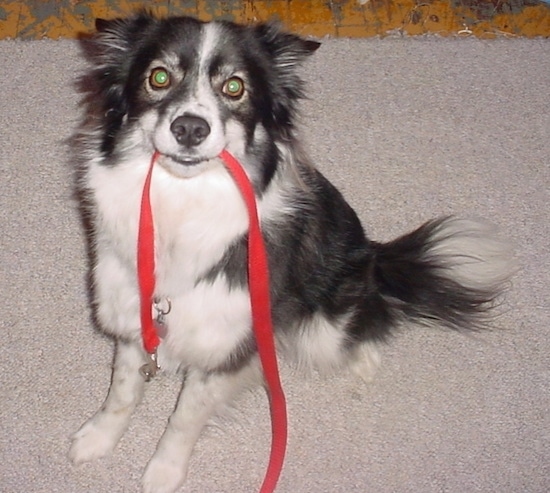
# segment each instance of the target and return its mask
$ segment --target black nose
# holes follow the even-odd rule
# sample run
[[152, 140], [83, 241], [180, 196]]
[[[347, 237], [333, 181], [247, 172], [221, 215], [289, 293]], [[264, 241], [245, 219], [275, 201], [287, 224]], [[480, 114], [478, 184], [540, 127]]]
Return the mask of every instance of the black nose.
[[210, 133], [210, 127], [204, 119], [197, 116], [188, 115], [184, 115], [176, 118], [171, 124], [170, 129], [179, 144], [188, 147], [193, 147], [198, 145], [203, 142]]

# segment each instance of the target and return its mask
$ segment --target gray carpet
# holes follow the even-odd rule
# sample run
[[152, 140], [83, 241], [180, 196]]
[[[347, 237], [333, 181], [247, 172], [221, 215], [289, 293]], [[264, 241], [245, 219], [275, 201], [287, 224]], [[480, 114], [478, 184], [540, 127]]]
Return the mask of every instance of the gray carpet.
[[[521, 267], [495, 331], [471, 336], [421, 328], [404, 333], [383, 349], [383, 364], [374, 383], [367, 385], [347, 375], [305, 378], [285, 368], [283, 377], [290, 411], [290, 439], [287, 460], [278, 493], [550, 492], [550, 287], [550, 42], [539, 40], [496, 40], [394, 39], [379, 40], [328, 40], [306, 67], [310, 98], [303, 106], [304, 137], [317, 164], [347, 195], [374, 239], [387, 240], [434, 216], [448, 213], [492, 219], [518, 245]], [[178, 381], [165, 377], [152, 382], [129, 430], [111, 457], [76, 468], [67, 461], [69, 436], [100, 406], [109, 384], [112, 343], [94, 331], [87, 306], [85, 246], [71, 193], [65, 141], [78, 119], [77, 97], [72, 83], [83, 66], [74, 42], [0, 42], [1, 89], [0, 94], [1, 328], [0, 491], [12, 493], [138, 492], [139, 477], [154, 448], [177, 397]], [[244, 396], [234, 414], [205, 432], [195, 451], [184, 493], [257, 492], [269, 452], [269, 417], [266, 397], [260, 392]]]

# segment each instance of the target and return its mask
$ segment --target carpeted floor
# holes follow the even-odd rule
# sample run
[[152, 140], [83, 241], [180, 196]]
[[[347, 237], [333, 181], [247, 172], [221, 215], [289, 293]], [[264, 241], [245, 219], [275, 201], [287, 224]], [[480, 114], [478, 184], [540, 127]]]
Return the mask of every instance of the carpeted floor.
[[[278, 493], [314, 493], [542, 493], [550, 490], [550, 213], [550, 43], [540, 40], [390, 39], [382, 40], [328, 40], [305, 68], [311, 98], [303, 104], [304, 136], [313, 157], [357, 209], [372, 238], [387, 240], [434, 216], [448, 213], [489, 218], [517, 243], [522, 272], [516, 277], [495, 331], [472, 336], [422, 329], [404, 333], [383, 349], [384, 363], [375, 381], [368, 386], [347, 375], [305, 378], [285, 368], [284, 381], [290, 412], [290, 447]], [[66, 143], [78, 118], [78, 100], [73, 83], [83, 66], [73, 41], [0, 42], [1, 89], [0, 98], [1, 327], [0, 491], [8, 493], [117, 493], [138, 491], [139, 477], [158, 440], [178, 393], [178, 380], [166, 377], [152, 382], [127, 434], [111, 457], [76, 468], [66, 459], [70, 435], [99, 407], [109, 384], [112, 344], [93, 330], [87, 305], [85, 248], [71, 188]], [[234, 415], [206, 432], [196, 448], [184, 493], [255, 492], [259, 487], [269, 451], [269, 412], [264, 394], [245, 395]]]

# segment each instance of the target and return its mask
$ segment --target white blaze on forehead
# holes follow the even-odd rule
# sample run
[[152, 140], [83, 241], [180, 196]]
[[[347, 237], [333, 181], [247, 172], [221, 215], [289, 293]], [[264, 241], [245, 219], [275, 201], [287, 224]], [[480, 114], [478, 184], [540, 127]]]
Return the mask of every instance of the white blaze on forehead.
[[[204, 107], [210, 115], [208, 116], [216, 115], [218, 118], [217, 102], [212, 92], [210, 76], [210, 65], [220, 38], [219, 27], [216, 23], [209, 23], [203, 25], [198, 53], [198, 62], [197, 79], [191, 104], [192, 107]], [[207, 115], [202, 115], [200, 109], [197, 114], [204, 117]], [[205, 118], [210, 124], [212, 118]]]
[[202, 32], [201, 43], [199, 49], [199, 73], [204, 74], [208, 74], [210, 64], [221, 38], [221, 26], [216, 23], [208, 23], [203, 25]]

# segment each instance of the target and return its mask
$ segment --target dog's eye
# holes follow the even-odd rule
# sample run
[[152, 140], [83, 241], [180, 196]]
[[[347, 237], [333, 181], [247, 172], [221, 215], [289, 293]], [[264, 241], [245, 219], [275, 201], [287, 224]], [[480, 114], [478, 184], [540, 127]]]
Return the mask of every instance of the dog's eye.
[[154, 89], [163, 89], [169, 87], [171, 83], [170, 73], [163, 67], [157, 67], [152, 70], [149, 77], [149, 82], [150, 86]]
[[222, 92], [226, 95], [232, 98], [238, 99], [244, 94], [245, 88], [244, 81], [238, 77], [231, 77], [225, 81], [222, 87]]

